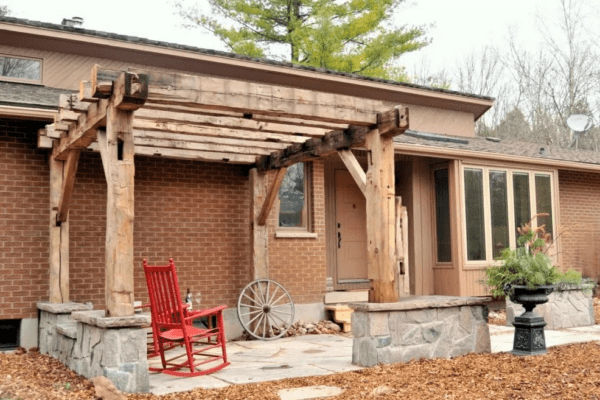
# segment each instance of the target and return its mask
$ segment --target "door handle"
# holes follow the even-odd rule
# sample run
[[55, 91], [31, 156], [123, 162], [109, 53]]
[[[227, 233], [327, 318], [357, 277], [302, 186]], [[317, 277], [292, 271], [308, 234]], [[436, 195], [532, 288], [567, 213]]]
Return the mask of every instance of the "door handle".
[[342, 232], [338, 231], [338, 249], [341, 248], [341, 233]]

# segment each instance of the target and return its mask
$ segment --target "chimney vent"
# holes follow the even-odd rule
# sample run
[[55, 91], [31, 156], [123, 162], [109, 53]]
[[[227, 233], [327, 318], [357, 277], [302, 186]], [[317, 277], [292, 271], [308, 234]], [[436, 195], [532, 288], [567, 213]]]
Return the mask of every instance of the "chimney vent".
[[83, 18], [79, 17], [72, 17], [71, 19], [65, 18], [63, 19], [61, 24], [64, 26], [73, 27], [80, 27], [82, 26], [84, 21]]

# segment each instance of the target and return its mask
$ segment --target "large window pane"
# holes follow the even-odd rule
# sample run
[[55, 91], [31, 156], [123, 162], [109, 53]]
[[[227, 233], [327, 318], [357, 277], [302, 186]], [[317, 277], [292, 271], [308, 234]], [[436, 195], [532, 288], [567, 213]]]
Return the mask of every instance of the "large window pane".
[[280, 188], [279, 193], [280, 204], [279, 223], [279, 227], [301, 227], [305, 225], [305, 170], [304, 163], [297, 163], [288, 168]]
[[12, 78], [16, 78], [39, 81], [41, 78], [41, 62], [38, 60], [18, 58], [4, 56], [0, 56], [0, 76]]
[[536, 174], [535, 177], [536, 203], [536, 214], [544, 213], [548, 214], [548, 216], [536, 218], [538, 226], [545, 225], [546, 232], [552, 234], [553, 230], [551, 194], [551, 180], [549, 175], [540, 174]]
[[437, 262], [451, 262], [451, 247], [450, 218], [449, 195], [448, 169], [441, 169], [434, 172], [436, 203], [436, 216], [437, 238]]
[[[515, 229], [520, 227], [531, 220], [530, 202], [529, 173], [513, 173], [514, 208], [515, 220]], [[515, 231], [516, 239], [520, 235]]]
[[508, 209], [507, 173], [502, 171], [489, 171], [490, 191], [490, 203], [491, 217], [492, 239], [492, 246], [493, 258], [499, 257], [502, 249], [509, 247]]
[[483, 191], [483, 171], [479, 169], [465, 169], [464, 173], [465, 189], [466, 228], [467, 244], [467, 260], [486, 260], [485, 241], [484, 216]]

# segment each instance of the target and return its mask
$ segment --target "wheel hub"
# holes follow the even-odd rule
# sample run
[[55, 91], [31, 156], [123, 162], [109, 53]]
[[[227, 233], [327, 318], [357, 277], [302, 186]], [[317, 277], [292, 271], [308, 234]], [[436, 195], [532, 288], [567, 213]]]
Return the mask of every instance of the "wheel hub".
[[265, 313], [269, 313], [271, 309], [272, 308], [268, 305], [264, 305], [266, 306], [263, 306], [263, 312]]

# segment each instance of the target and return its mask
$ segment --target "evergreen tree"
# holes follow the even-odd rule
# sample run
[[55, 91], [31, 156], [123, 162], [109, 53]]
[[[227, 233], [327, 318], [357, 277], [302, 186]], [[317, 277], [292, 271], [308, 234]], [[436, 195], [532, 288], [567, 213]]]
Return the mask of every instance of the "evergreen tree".
[[8, 6], [4, 5], [5, 6], [0, 6], [0, 16], [6, 16], [10, 14], [10, 9], [9, 11]]
[[[216, 35], [232, 52], [255, 57], [274, 57], [278, 49], [287, 48], [285, 60], [293, 63], [325, 68], [368, 76], [395, 79], [404, 79], [403, 69], [392, 65], [404, 53], [417, 50], [428, 44], [424, 27], [392, 27], [392, 13], [405, 0], [352, 0], [341, 2], [329, 0], [209, 0], [212, 10], [211, 16], [203, 14], [195, 7], [186, 6], [181, 0], [176, 4], [182, 17], [192, 26], [202, 27]], [[225, 26], [223, 20], [231, 24]]]

